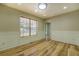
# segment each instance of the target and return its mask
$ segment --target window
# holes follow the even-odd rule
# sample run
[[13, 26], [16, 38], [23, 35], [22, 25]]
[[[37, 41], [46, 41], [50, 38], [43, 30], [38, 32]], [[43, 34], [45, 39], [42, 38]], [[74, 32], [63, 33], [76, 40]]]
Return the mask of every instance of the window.
[[20, 36], [29, 36], [29, 19], [28, 19], [21, 17], [20, 18]]
[[36, 33], [37, 21], [28, 19], [23, 17], [20, 17], [20, 36], [22, 37], [23, 36], [36, 35]]
[[37, 25], [37, 21], [33, 20], [31, 20], [31, 35], [36, 35], [36, 30], [37, 26], [35, 25]]

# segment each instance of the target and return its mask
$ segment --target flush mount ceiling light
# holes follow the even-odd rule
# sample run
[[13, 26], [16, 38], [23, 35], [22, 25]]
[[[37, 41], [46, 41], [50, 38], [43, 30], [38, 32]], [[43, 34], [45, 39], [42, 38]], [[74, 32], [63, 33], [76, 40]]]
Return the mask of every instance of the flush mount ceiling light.
[[67, 7], [64, 7], [64, 9], [67, 9]]
[[42, 10], [47, 8], [47, 3], [39, 3], [38, 6], [38, 8]]

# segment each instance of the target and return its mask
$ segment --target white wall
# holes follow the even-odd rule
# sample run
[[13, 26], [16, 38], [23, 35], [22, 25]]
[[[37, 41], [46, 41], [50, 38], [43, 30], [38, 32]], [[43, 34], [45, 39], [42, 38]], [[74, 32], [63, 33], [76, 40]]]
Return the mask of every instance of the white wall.
[[[15, 47], [21, 45], [29, 43], [34, 41], [39, 40], [44, 38], [44, 34], [40, 32], [40, 33], [34, 36], [30, 36], [22, 38], [20, 37], [18, 32], [0, 32], [0, 51], [3, 50]], [[40, 36], [40, 34], [41, 34], [41, 35]]]
[[[14, 9], [1, 5], [0, 6], [0, 51], [11, 48], [21, 45], [25, 44], [38, 40], [45, 38], [44, 31], [44, 21], [43, 20], [39, 18], [28, 14]], [[38, 35], [33, 36], [29, 36], [21, 38], [19, 32], [19, 28], [20, 30], [19, 25], [19, 17], [22, 16], [33, 19], [38, 21], [37, 34]]]
[[50, 24], [50, 36], [52, 40], [55, 40], [67, 43], [79, 45], [79, 11], [75, 11], [70, 13], [69, 13], [58, 16], [51, 18], [53, 19], [49, 19], [45, 22], [49, 22]]
[[51, 35], [51, 39], [54, 40], [67, 43], [79, 45], [79, 31], [52, 31]]

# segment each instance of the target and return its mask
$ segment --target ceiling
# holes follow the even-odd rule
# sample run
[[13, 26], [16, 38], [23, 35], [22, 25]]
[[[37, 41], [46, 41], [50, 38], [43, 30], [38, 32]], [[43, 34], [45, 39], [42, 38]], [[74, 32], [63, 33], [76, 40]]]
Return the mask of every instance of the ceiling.
[[36, 6], [39, 4], [35, 3], [7, 3], [3, 4], [9, 7], [14, 8], [18, 10], [21, 10], [22, 11], [33, 15], [44, 19], [48, 18], [59, 15], [65, 13], [66, 13], [77, 10], [79, 9], [79, 4], [77, 3], [48, 3], [47, 8], [48, 9], [42, 10], [38, 10], [40, 9]]

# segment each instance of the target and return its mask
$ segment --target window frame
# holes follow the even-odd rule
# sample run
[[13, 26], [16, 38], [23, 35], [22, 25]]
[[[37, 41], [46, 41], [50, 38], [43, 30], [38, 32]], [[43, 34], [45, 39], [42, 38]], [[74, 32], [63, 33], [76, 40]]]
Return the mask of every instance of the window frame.
[[[37, 35], [37, 31], [38, 21], [36, 20], [33, 21], [36, 21], [36, 34], [35, 35], [31, 35], [32, 32], [31, 31], [31, 26], [30, 26], [30, 30], [31, 34], [30, 32], [30, 35], [33, 36]], [[30, 25], [31, 25], [31, 20], [34, 20], [32, 18], [30, 21]]]
[[[20, 37], [24, 37], [33, 36], [37, 35], [37, 33], [38, 21], [27, 17], [21, 16], [20, 15], [19, 20], [19, 27]], [[21, 36], [21, 32], [20, 28], [21, 28], [20, 20], [21, 20], [20, 17], [28, 19], [29, 19], [29, 35], [23, 36], [25, 35]], [[35, 35], [31, 35], [31, 20], [37, 21], [36, 22], [36, 34]]]

